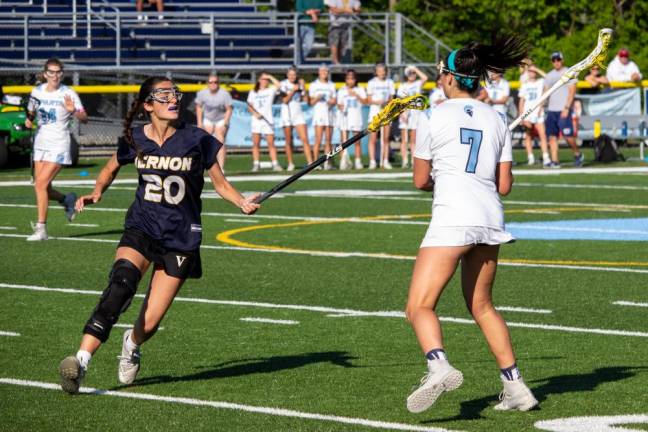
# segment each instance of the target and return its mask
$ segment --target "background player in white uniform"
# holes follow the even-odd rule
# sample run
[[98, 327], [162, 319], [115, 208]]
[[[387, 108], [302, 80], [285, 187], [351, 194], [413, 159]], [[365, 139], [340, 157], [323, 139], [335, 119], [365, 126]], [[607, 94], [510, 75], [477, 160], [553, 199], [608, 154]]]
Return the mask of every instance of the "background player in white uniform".
[[510, 95], [510, 87], [508, 81], [504, 79], [501, 73], [496, 72], [490, 74], [490, 78], [487, 80], [486, 91], [488, 96], [485, 102], [491, 105], [498, 112], [506, 115], [507, 111], [506, 104]]
[[436, 82], [436, 87], [432, 91], [429, 96], [430, 107], [427, 113], [429, 117], [434, 109], [447, 99], [443, 90], [440, 83], [441, 76], [439, 75]]
[[[533, 134], [534, 128], [537, 133], [540, 143], [543, 161], [543, 166], [550, 167], [551, 163], [551, 159], [548, 152], [547, 139], [544, 123], [544, 107], [540, 106], [527, 117], [522, 123], [525, 129], [525, 146], [527, 153], [528, 164], [532, 166], [535, 162], [532, 148], [533, 144]], [[519, 100], [519, 112], [523, 113], [539, 99], [543, 93], [544, 85], [544, 80], [538, 77], [538, 73], [534, 67], [529, 67], [526, 73], [526, 80], [521, 86], [518, 94]]]
[[[371, 122], [372, 118], [394, 97], [395, 91], [395, 86], [393, 80], [387, 78], [387, 70], [384, 64], [380, 63], [375, 66], [375, 77], [368, 82], [367, 91], [369, 98], [370, 109], [368, 121]], [[380, 129], [381, 139], [381, 167], [388, 169], [393, 168], [389, 162], [389, 144], [390, 126], [386, 125]], [[369, 142], [369, 156], [370, 160], [369, 169], [376, 169], [376, 141], [378, 136], [378, 132], [370, 133]]]
[[504, 230], [503, 208], [498, 194], [507, 195], [513, 184], [511, 138], [504, 118], [489, 106], [475, 99], [479, 89], [479, 82], [488, 72], [500, 71], [519, 64], [526, 55], [526, 44], [515, 37], [500, 36], [491, 46], [473, 42], [461, 49], [452, 51], [440, 66], [441, 84], [448, 99], [433, 111], [430, 119], [422, 118], [415, 152], [414, 185], [421, 190], [434, 191], [432, 219], [417, 257], [410, 286], [406, 313], [428, 362], [428, 371], [421, 384], [407, 399], [407, 407], [412, 412], [420, 412], [430, 407], [441, 393], [458, 388], [464, 379], [462, 373], [451, 366], [444, 350], [441, 328], [435, 310], [440, 296], [461, 260], [461, 283], [467, 307], [483, 333], [500, 369], [504, 388], [502, 400], [494, 409], [501, 410], [527, 410], [537, 405], [537, 401], [520, 376], [506, 323], [493, 306], [491, 296], [497, 265], [499, 244], [511, 242], [514, 238]]
[[281, 111], [281, 125], [284, 129], [285, 140], [285, 149], [288, 162], [288, 171], [294, 170], [292, 135], [292, 128], [294, 127], [303, 145], [304, 154], [309, 165], [313, 160], [311, 148], [308, 139], [306, 124], [303, 113], [301, 103], [308, 100], [304, 79], [299, 78], [296, 67], [292, 66], [287, 71], [286, 78], [280, 84], [279, 88], [282, 100]]
[[[323, 135], [325, 134], [325, 144], [324, 151], [328, 154], [331, 150], [332, 135], [334, 122], [333, 108], [336, 102], [336, 91], [335, 86], [329, 79], [329, 70], [327, 66], [323, 65], [318, 68], [318, 79], [312, 82], [309, 87], [309, 93], [310, 103], [313, 107], [313, 117], [312, 121], [315, 131], [315, 141], [313, 158], [317, 159], [319, 155], [319, 151]], [[324, 169], [331, 169], [332, 165], [328, 160], [324, 164]]]
[[[351, 69], [345, 73], [345, 85], [338, 90], [337, 95], [337, 104], [340, 115], [340, 129], [342, 141], [343, 142], [360, 132], [364, 129], [364, 125], [362, 111], [362, 106], [367, 103], [367, 96], [365, 90], [357, 85], [357, 75], [355, 70]], [[363, 169], [361, 142], [355, 142], [355, 154], [354, 169]], [[348, 169], [350, 164], [349, 157], [345, 148], [340, 163], [340, 169]]]
[[[262, 72], [259, 76], [255, 85], [254, 90], [249, 93], [247, 98], [248, 110], [252, 115], [252, 119], [251, 123], [253, 164], [252, 171], [257, 172], [260, 168], [260, 150], [261, 134], [266, 139], [272, 164], [273, 171], [283, 171], [277, 160], [277, 150], [274, 143], [274, 122], [272, 110], [272, 106], [278, 90], [279, 81], [270, 74]], [[272, 80], [274, 87], [269, 85]]]
[[[416, 137], [416, 130], [418, 123], [419, 110], [407, 110], [399, 117], [399, 127], [401, 131], [401, 148], [402, 168], [407, 168], [409, 165], [408, 147], [411, 147], [411, 153], [413, 154]], [[401, 83], [397, 92], [397, 97], [402, 98], [422, 93], [423, 87], [428, 80], [428, 76], [414, 66], [408, 66], [404, 72], [407, 81]]]
[[[34, 227], [34, 232], [26, 240], [31, 241], [48, 240], [46, 225], [49, 200], [55, 200], [64, 206], [67, 219], [71, 221], [74, 217], [74, 204], [77, 196], [73, 193], [63, 194], [52, 188], [51, 183], [64, 165], [72, 164], [71, 141], [69, 127], [73, 116], [85, 123], [88, 118], [77, 94], [70, 88], [62, 84], [63, 70], [63, 64], [57, 59], [50, 59], [45, 62], [43, 76], [46, 82], [32, 89], [31, 96], [41, 102], [36, 113], [37, 121], [37, 129], [34, 140], [34, 151], [32, 156], [34, 164], [34, 186], [37, 204], [38, 220]], [[30, 130], [33, 126], [33, 122], [27, 119], [24, 124]]]
[[217, 73], [213, 72], [207, 77], [208, 88], [202, 90], [197, 93], [195, 103], [195, 107], [198, 127], [203, 129], [213, 136], [223, 145], [217, 155], [219, 164], [224, 172], [225, 167], [226, 153], [226, 137], [230, 122], [233, 110], [232, 105], [232, 99], [230, 93], [219, 85], [220, 81]]

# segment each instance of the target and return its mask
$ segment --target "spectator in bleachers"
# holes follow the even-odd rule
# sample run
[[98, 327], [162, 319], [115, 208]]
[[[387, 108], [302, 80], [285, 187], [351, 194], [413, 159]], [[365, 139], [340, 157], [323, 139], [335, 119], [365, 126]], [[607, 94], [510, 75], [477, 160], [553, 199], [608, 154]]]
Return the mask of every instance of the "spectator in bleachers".
[[232, 99], [230, 93], [219, 85], [219, 78], [217, 72], [212, 72], [208, 78], [208, 88], [198, 91], [195, 102], [196, 108], [197, 126], [216, 138], [223, 145], [217, 156], [218, 162], [222, 170], [225, 171], [226, 147], [226, 137], [232, 114]]
[[323, 12], [324, 6], [323, 0], [296, 0], [296, 11], [299, 15], [300, 21], [305, 14], [311, 22], [299, 22], [299, 35], [301, 46], [301, 57], [302, 62], [306, 59], [310, 52], [315, 39], [315, 24], [317, 24], [319, 20], [319, 15]]
[[361, 4], [359, 0], [324, 0], [330, 15], [330, 19], [328, 40], [331, 52], [331, 59], [334, 64], [340, 64], [340, 59], [350, 47], [348, 46], [349, 36], [349, 31], [355, 15], [359, 14], [361, 8]]
[[[164, 13], [164, 0], [147, 0], [149, 6], [153, 6], [154, 4], [158, 14], [158, 20], [163, 20], [164, 18], [163, 11]], [[144, 8], [144, 0], [136, 0], [136, 10], [138, 13], [137, 17], [138, 21], [142, 22], [142, 23], [148, 20], [148, 16], [142, 13]]]
[[281, 109], [281, 124], [284, 130], [285, 142], [285, 150], [288, 163], [287, 170], [292, 172], [295, 168], [293, 157], [293, 141], [292, 128], [296, 129], [298, 136], [302, 143], [305, 157], [309, 165], [313, 160], [311, 147], [309, 142], [306, 123], [302, 109], [302, 102], [307, 102], [308, 99], [304, 80], [298, 76], [298, 72], [295, 66], [291, 66], [286, 73], [286, 79], [280, 82], [279, 90], [281, 95], [282, 102]]
[[[574, 99], [576, 92], [576, 80], [569, 80], [566, 85], [559, 88], [549, 97], [546, 112], [545, 123], [547, 135], [548, 135], [550, 148], [557, 148], [557, 141], [559, 136], [562, 135], [573, 151], [576, 166], [581, 166], [584, 161], [584, 156], [580, 151], [575, 140], [574, 128], [572, 116], [572, 111]], [[567, 69], [563, 62], [563, 56], [561, 52], [557, 51], [551, 54], [552, 65], [554, 69], [548, 73], [545, 78], [544, 87], [545, 92], [558, 82]], [[552, 156], [551, 168], [561, 168], [557, 156]]]
[[[248, 95], [247, 102], [248, 110], [252, 115], [251, 123], [253, 164], [252, 172], [257, 172], [260, 168], [260, 146], [262, 134], [266, 140], [272, 164], [273, 171], [284, 171], [278, 162], [277, 151], [274, 141], [274, 121], [272, 107], [275, 98], [279, 90], [279, 81], [272, 75], [262, 72], [259, 76], [253, 90]], [[269, 85], [271, 81], [273, 85]]]
[[501, 73], [492, 73], [489, 80], [487, 81], [486, 90], [488, 96], [484, 102], [492, 106], [497, 112], [506, 116], [507, 110], [507, 105], [506, 105], [510, 95], [510, 87], [508, 82]]
[[611, 82], [633, 82], [637, 83], [641, 81], [642, 75], [636, 63], [630, 60], [630, 53], [626, 48], [622, 48], [618, 53], [614, 60], [608, 65], [607, 72], [607, 79]]
[[[39, 85], [32, 90], [31, 97], [38, 101], [39, 105], [36, 113], [37, 119], [37, 127], [33, 144], [34, 188], [36, 197], [38, 218], [32, 235], [28, 236], [26, 241], [39, 241], [48, 239], [46, 228], [49, 201], [54, 200], [61, 204], [64, 208], [68, 221], [72, 221], [75, 215], [74, 205], [77, 197], [73, 192], [63, 194], [52, 187], [52, 182], [64, 165], [72, 165], [72, 158], [70, 128], [70, 123], [74, 117], [84, 123], [88, 121], [88, 117], [77, 93], [63, 84], [63, 63], [55, 57], [45, 62], [43, 73], [44, 83]], [[25, 127], [30, 129], [35, 125], [29, 117], [25, 120]]]

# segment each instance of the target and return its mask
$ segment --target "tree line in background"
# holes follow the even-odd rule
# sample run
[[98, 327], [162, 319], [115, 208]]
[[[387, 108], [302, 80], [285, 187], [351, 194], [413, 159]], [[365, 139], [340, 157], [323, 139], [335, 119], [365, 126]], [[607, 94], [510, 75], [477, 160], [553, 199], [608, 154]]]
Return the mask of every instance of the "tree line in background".
[[[607, 60], [612, 60], [621, 47], [627, 47], [630, 51], [632, 60], [636, 62], [645, 77], [648, 73], [648, 1], [642, 0], [526, 0], [400, 0], [392, 3], [393, 10], [407, 16], [452, 47], [459, 47], [472, 40], [489, 41], [492, 31], [498, 31], [525, 35], [531, 44], [531, 56], [538, 66], [545, 70], [551, 70], [550, 55], [552, 51], [562, 51], [565, 57], [565, 63], [569, 66], [584, 58], [595, 46], [599, 29], [609, 27], [615, 29], [615, 36]], [[363, 0], [363, 10], [385, 11], [388, 6], [386, 1]], [[430, 58], [425, 53], [426, 48], [416, 45], [415, 41], [407, 41], [408, 48], [422, 58]]]

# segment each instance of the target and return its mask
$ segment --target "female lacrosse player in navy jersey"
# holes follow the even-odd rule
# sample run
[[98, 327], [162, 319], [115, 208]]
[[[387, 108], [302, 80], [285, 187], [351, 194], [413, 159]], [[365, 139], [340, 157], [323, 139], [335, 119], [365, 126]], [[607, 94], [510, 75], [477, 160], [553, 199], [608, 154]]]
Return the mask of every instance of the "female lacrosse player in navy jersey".
[[497, 410], [528, 410], [537, 405], [537, 401], [522, 379], [518, 369], [506, 323], [492, 304], [491, 294], [497, 266], [499, 245], [513, 241], [513, 237], [504, 230], [503, 208], [499, 196], [508, 194], [513, 184], [511, 139], [505, 117], [486, 104], [477, 100], [481, 81], [490, 72], [502, 73], [505, 69], [519, 64], [525, 57], [527, 49], [525, 43], [513, 37], [501, 37], [488, 46], [474, 42], [449, 54], [440, 66], [440, 83], [448, 100], [434, 109], [428, 119], [422, 118], [419, 126], [414, 157], [414, 183], [417, 188], [434, 192], [432, 219], [417, 256], [410, 286], [406, 313], [428, 362], [428, 372], [421, 381], [421, 385], [407, 398], [407, 407], [412, 412], [420, 412], [430, 407], [442, 392], [457, 389], [463, 381], [462, 373], [450, 365], [444, 349], [441, 328], [435, 309], [441, 294], [461, 261], [461, 282], [465, 301], [469, 311], [482, 331], [500, 369], [504, 388]]
[[[168, 78], [152, 77], [145, 80], [125, 120], [124, 139], [120, 141], [118, 149], [99, 174], [94, 191], [77, 199], [76, 210], [82, 211], [85, 205], [97, 203], [115, 178], [121, 166], [134, 162], [139, 176], [139, 184], [134, 201], [127, 212], [124, 233], [118, 246], [108, 285], [85, 326], [79, 350], [76, 355], [65, 358], [60, 364], [59, 369], [63, 390], [73, 394], [77, 392], [91, 357], [108, 338], [111, 330], [121, 314], [127, 309], [135, 293], [140, 280], [149, 268], [153, 268], [150, 284], [138, 318], [133, 329], [124, 332], [118, 377], [121, 384], [132, 384], [140, 367], [140, 345], [153, 336], [185, 279], [202, 277], [199, 249], [201, 241], [201, 194], [204, 184], [203, 174], [207, 171], [218, 194], [238, 207], [246, 214], [253, 214], [260, 206], [252, 201], [255, 197], [245, 198], [225, 179], [216, 158], [222, 144], [203, 130], [178, 121], [179, 104], [182, 95]], [[132, 121], [141, 113], [147, 114], [151, 121], [142, 127], [131, 128]]]

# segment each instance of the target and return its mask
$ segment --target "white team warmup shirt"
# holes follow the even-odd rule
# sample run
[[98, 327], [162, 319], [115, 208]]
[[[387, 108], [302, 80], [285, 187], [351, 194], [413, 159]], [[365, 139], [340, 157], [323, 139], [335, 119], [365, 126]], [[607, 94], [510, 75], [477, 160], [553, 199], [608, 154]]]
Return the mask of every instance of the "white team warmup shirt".
[[[422, 93], [423, 81], [421, 80], [417, 80], [413, 82], [408, 82], [410, 81], [400, 83], [397, 93], [398, 98], [403, 98]], [[399, 129], [417, 129], [419, 110], [407, 110], [399, 117]]]
[[[274, 126], [272, 107], [276, 93], [276, 89], [273, 87], [268, 87], [268, 88], [257, 91], [252, 90], [248, 95], [247, 102], [251, 104], [253, 108], [265, 118], [270, 124]], [[267, 134], [274, 134], [274, 128], [268, 125], [263, 119], [259, 119], [252, 115], [252, 120], [251, 125], [252, 133]]]
[[414, 157], [432, 162], [432, 174], [435, 184], [430, 230], [436, 227], [478, 227], [504, 232], [504, 220], [503, 209], [496, 186], [496, 169], [499, 162], [512, 162], [511, 138], [505, 119], [489, 105], [471, 98], [448, 99], [433, 110], [429, 119], [422, 115], [419, 126]]
[[363, 130], [362, 102], [357, 98], [366, 99], [366, 93], [364, 89], [358, 86], [353, 88], [355, 95], [351, 95], [347, 86], [344, 86], [337, 91], [337, 104], [343, 106], [343, 108], [340, 112], [341, 119], [340, 124], [340, 129], [349, 131], [358, 132]]
[[332, 106], [327, 103], [330, 99], [335, 97], [336, 93], [335, 84], [330, 81], [326, 82], [323, 82], [318, 79], [310, 83], [309, 92], [309, 96], [312, 98], [318, 98], [318, 100], [313, 106], [313, 126], [334, 126], [334, 119]]
[[[502, 78], [498, 82], [492, 81], [487, 81], [486, 90], [490, 99], [493, 100], [501, 99], [503, 97], [510, 95], [510, 87], [508, 81]], [[507, 111], [506, 104], [493, 104], [492, 107], [497, 111], [505, 115]]]
[[[528, 81], [522, 84], [518, 94], [519, 98], [524, 98], [523, 113], [534, 104], [540, 98], [543, 93], [544, 87], [544, 79], [536, 79], [534, 82]], [[528, 121], [532, 123], [544, 123], [544, 110], [542, 106], [540, 106], [532, 112], [527, 118]]]
[[76, 111], [84, 111], [84, 108], [76, 92], [63, 84], [55, 92], [50, 92], [46, 91], [46, 84], [42, 84], [32, 89], [31, 96], [40, 100], [40, 105], [37, 112], [38, 127], [34, 141], [34, 150], [61, 153], [70, 151], [70, 133], [69, 126], [74, 114], [67, 111], [64, 105], [64, 97], [69, 96], [73, 99]]
[[367, 89], [367, 93], [371, 98], [372, 102], [370, 106], [369, 115], [369, 122], [382, 108], [381, 104], [385, 103], [390, 97], [394, 96], [395, 92], [395, 86], [393, 80], [389, 79], [381, 80], [375, 77], [368, 81]]
[[[281, 126], [283, 127], [300, 125], [306, 123], [305, 121], [301, 104], [302, 94], [302, 89], [298, 89], [292, 96], [288, 103], [282, 103], [281, 108]], [[295, 84], [286, 79], [280, 82], [280, 92], [287, 94], [294, 89]]]

